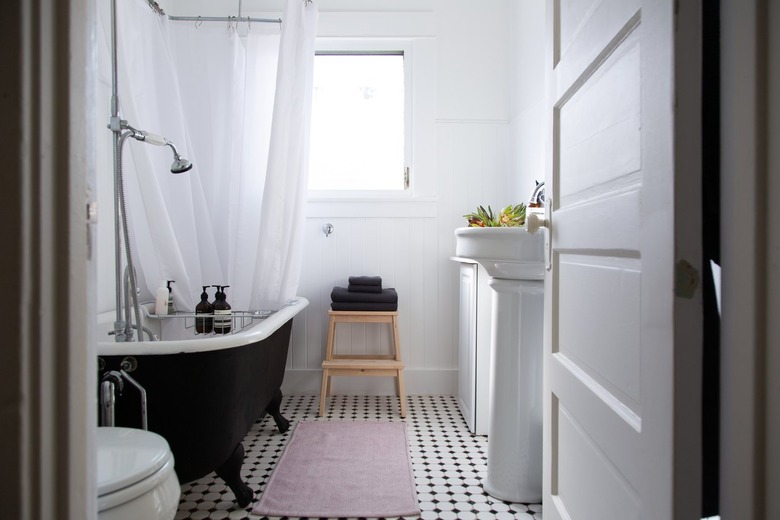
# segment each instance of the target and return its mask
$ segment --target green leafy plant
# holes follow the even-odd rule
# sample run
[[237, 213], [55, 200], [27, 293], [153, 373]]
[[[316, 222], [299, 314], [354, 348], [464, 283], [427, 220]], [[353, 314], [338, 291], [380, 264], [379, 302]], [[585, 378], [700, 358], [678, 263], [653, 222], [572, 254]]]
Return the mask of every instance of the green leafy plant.
[[486, 209], [479, 205], [476, 212], [463, 215], [468, 221], [470, 227], [512, 227], [524, 225], [526, 214], [526, 206], [522, 203], [515, 205], [510, 205], [500, 211], [496, 216], [490, 206]]

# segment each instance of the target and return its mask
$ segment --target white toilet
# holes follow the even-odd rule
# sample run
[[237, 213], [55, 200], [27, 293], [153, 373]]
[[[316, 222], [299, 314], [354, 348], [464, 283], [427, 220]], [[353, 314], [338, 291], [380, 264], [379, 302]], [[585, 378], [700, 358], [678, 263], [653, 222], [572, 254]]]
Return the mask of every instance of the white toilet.
[[99, 427], [97, 431], [98, 465], [97, 469], [98, 485], [98, 520], [170, 520], [175, 517], [181, 492], [180, 486], [174, 470], [174, 460], [168, 444], [164, 438], [152, 432], [142, 430], [116, 427]]

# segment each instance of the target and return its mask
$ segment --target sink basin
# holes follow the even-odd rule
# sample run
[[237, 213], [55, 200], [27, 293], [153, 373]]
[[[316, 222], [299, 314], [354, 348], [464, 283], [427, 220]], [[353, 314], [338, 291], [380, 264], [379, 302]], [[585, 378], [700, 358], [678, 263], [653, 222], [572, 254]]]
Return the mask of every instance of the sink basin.
[[455, 229], [455, 256], [476, 261], [485, 268], [489, 276], [502, 279], [531, 280], [542, 280], [544, 276], [544, 237], [540, 234], [531, 235], [522, 227], [497, 227], [493, 228], [465, 227]]

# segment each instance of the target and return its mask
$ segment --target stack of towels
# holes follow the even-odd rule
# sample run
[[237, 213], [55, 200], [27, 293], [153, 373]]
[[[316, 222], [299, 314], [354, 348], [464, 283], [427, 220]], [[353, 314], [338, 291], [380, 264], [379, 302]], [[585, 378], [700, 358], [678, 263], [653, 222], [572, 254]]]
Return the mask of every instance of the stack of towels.
[[398, 297], [394, 288], [383, 288], [381, 277], [377, 276], [350, 276], [348, 288], [335, 286], [331, 294], [332, 303], [331, 308], [335, 311], [397, 311], [398, 303]]

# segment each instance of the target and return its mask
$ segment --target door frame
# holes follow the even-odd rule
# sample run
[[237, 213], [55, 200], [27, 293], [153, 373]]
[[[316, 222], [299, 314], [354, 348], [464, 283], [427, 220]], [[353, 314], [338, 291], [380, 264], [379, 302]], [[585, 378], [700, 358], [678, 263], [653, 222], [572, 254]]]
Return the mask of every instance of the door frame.
[[3, 491], [5, 516], [23, 519], [88, 519], [96, 517], [97, 497], [95, 480], [96, 360], [92, 332], [95, 313], [93, 262], [89, 259], [91, 226], [87, 210], [94, 188], [94, 88], [97, 68], [94, 54], [95, 26], [95, 2], [75, 0], [12, 0], [3, 4], [2, 29], [4, 75], [0, 77], [1, 101], [4, 116], [0, 144], [4, 161], [4, 187], [8, 192], [2, 205], [5, 251], [0, 260], [3, 269], [2, 288], [8, 302], [6, 318], [5, 339], [0, 358], [0, 460], [0, 487]]
[[[674, 356], [673, 431], [672, 446], [673, 466], [672, 519], [700, 518], [703, 491], [702, 452], [690, 453], [692, 447], [701, 446], [702, 430], [703, 288], [701, 277], [706, 272], [703, 268], [702, 227], [703, 216], [702, 165], [702, 57], [703, 53], [702, 4], [705, 0], [695, 0], [686, 2], [674, 2], [675, 25], [673, 58], [674, 120], [674, 234], [675, 293], [674, 304]], [[688, 281], [685, 266], [693, 266], [697, 272], [696, 279]], [[696, 285], [694, 296], [686, 295], [685, 285], [690, 281]]]
[[780, 26], [780, 3], [772, 0], [721, 0], [721, 235], [722, 253], [721, 400], [720, 498], [722, 518], [772, 518], [780, 516], [780, 498], [775, 491], [780, 487], [780, 453], [775, 441], [780, 435], [780, 358], [780, 331], [776, 318], [780, 313], [780, 276], [776, 266], [780, 259], [780, 215], [776, 205], [768, 202], [780, 200], [780, 153], [769, 144], [780, 140], [780, 109], [777, 97], [772, 98], [769, 92], [777, 91], [780, 78], [780, 37], [769, 28]]

